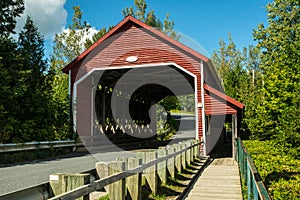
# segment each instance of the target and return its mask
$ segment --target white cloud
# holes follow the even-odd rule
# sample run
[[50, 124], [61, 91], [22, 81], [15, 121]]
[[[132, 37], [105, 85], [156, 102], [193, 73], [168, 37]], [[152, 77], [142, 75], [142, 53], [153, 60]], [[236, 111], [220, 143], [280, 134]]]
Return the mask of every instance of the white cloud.
[[67, 12], [64, 7], [66, 0], [25, 0], [25, 11], [23, 15], [21, 17], [17, 19], [18, 24], [17, 22], [16, 32], [20, 31], [23, 27], [25, 23], [28, 14], [30, 16], [35, 23], [39, 30], [41, 34], [45, 36], [46, 40], [47, 39], [53, 38], [56, 33], [60, 33], [65, 28], [67, 16]]

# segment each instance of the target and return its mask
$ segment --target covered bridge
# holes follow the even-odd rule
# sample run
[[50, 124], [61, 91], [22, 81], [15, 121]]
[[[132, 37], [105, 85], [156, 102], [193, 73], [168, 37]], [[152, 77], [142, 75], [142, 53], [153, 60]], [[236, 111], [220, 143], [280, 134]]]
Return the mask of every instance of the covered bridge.
[[149, 138], [156, 134], [155, 104], [167, 96], [171, 95], [175, 96], [193, 94], [195, 99], [195, 138], [203, 141], [203, 151], [205, 155], [212, 151], [222, 136], [225, 119], [232, 119], [233, 137], [237, 137], [238, 126], [243, 114], [244, 105], [224, 94], [220, 81], [210, 60], [205, 56], [131, 16], [127, 16], [121, 22], [64, 68], [63, 72], [69, 74], [70, 91], [73, 101], [73, 108], [74, 128], [82, 138], [95, 138], [110, 130], [116, 134], [125, 133], [132, 137]]

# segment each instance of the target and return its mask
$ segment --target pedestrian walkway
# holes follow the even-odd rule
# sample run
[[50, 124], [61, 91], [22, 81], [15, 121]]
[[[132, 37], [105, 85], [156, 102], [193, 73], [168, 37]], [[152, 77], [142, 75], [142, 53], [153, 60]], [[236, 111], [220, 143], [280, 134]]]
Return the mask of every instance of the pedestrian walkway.
[[213, 160], [202, 173], [196, 181], [194, 185], [191, 189], [186, 199], [189, 200], [197, 200], [195, 199], [208, 200], [216, 199], [220, 200], [224, 199], [237, 200], [242, 200], [242, 195], [238, 165], [236, 161], [232, 158], [228, 157], [215, 157]]

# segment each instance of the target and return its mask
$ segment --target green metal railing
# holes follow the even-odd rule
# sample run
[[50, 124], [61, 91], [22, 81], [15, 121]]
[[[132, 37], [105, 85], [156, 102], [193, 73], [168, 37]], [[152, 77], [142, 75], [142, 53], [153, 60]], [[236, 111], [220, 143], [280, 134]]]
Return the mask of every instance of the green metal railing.
[[255, 200], [271, 200], [271, 199], [264, 184], [263, 183], [261, 178], [249, 154], [244, 147], [240, 138], [236, 138], [236, 153], [235, 158], [239, 165], [239, 168], [242, 181], [246, 185], [247, 189], [247, 199], [250, 200], [254, 199]]

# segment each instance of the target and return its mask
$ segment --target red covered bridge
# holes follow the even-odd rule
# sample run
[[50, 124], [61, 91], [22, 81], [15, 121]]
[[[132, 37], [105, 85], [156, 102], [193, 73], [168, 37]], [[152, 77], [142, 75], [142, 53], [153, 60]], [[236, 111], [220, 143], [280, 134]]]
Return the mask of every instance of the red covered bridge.
[[[237, 137], [238, 126], [243, 114], [244, 105], [225, 95], [213, 65], [209, 59], [198, 52], [171, 38], [159, 31], [132, 17], [128, 16], [105, 35], [64, 68], [62, 72], [70, 74], [70, 89], [73, 98], [74, 126], [79, 135], [93, 137], [111, 129], [115, 132], [125, 132], [129, 135], [143, 137], [151, 136], [156, 133], [155, 119], [155, 110], [152, 106], [167, 96], [193, 94], [195, 99], [195, 113], [196, 125], [195, 138], [203, 141], [203, 155], [209, 154], [223, 137], [225, 120], [232, 121], [232, 137]], [[108, 126], [112, 124], [119, 124], [116, 126]]]

